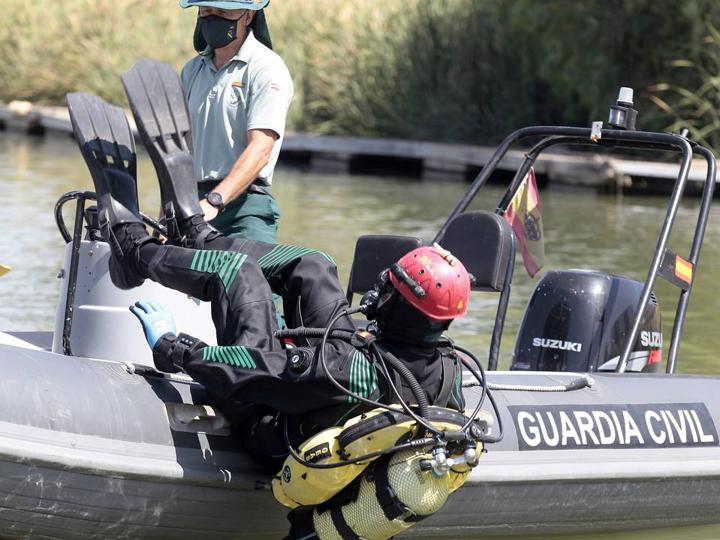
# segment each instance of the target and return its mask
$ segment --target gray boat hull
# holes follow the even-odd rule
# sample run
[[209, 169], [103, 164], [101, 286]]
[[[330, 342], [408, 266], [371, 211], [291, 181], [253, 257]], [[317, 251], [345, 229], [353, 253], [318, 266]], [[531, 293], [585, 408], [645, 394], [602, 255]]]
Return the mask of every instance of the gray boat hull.
[[[267, 477], [239, 451], [239, 442], [210, 407], [202, 387], [182, 377], [163, 377], [131, 372], [132, 368], [119, 362], [63, 356], [16, 342], [0, 346], [0, 528], [3, 538], [104, 539], [281, 538], [286, 531], [285, 511], [272, 499]], [[490, 446], [466, 485], [453, 496], [441, 512], [410, 529], [404, 537], [433, 538], [474, 538], [491, 534], [509, 535], [645, 528], [709, 523], [720, 519], [720, 451], [716, 427], [720, 421], [720, 377], [594, 374], [592, 387], [566, 392], [495, 390], [505, 430], [504, 441]], [[638, 426], [647, 417], [654, 441], [642, 425], [634, 437], [626, 422], [617, 424], [613, 441], [604, 424], [568, 427], [556, 422], [557, 433], [539, 435], [537, 418], [522, 414], [524, 410], [585, 411], [578, 418], [627, 409], [629, 401], [645, 415], [635, 416]], [[577, 374], [498, 372], [490, 374], [491, 383], [543, 386], [565, 384]], [[676, 413], [673, 422], [659, 422], [652, 416], [686, 407], [690, 413]], [[465, 389], [469, 406], [481, 395], [477, 388]], [[667, 445], [657, 445], [664, 431]]]

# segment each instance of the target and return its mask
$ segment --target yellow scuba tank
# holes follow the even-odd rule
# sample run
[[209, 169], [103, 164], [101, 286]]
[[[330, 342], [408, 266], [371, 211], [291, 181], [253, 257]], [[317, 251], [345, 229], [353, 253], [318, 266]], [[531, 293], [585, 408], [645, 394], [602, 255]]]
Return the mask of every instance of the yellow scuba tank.
[[[386, 538], [398, 533], [412, 525], [414, 517], [430, 515], [443, 505], [449, 494], [461, 486], [476, 461], [476, 457], [466, 460], [467, 456], [478, 456], [483, 446], [478, 443], [451, 451], [448, 461], [442, 452], [441, 466], [437, 466], [439, 457], [416, 449], [403, 450], [382, 458], [360, 481], [359, 495], [349, 504], [332, 504], [326, 512], [315, 512], [313, 520], [321, 538], [343, 538], [332, 531], [337, 531], [336, 522], [345, 521], [353, 530], [356, 526], [368, 533], [357, 534], [364, 538]], [[300, 457], [311, 465], [338, 463], [410, 441], [417, 436], [417, 424], [404, 413], [379, 409], [348, 420], [342, 427], [329, 428], [308, 439], [298, 450]], [[346, 487], [362, 473], [374, 459], [333, 468], [318, 469], [299, 462], [291, 455], [286, 460], [279, 475], [272, 482], [274, 496], [282, 504], [290, 508], [321, 505]], [[427, 418], [438, 430], [457, 432], [468, 419], [459, 412], [439, 407], [429, 407]], [[380, 503], [376, 495], [376, 480], [387, 478], [381, 484], [388, 493], [396, 494], [392, 504], [387, 501]], [[384, 508], [395, 507], [391, 518], [387, 518]], [[479, 425], [485, 424], [485, 429], [492, 421], [486, 417]]]
[[[363, 455], [394, 446], [402, 437], [409, 437], [413, 434], [414, 422], [405, 415], [393, 414], [383, 409], [375, 409], [367, 413], [350, 419], [342, 426], [325, 429], [307, 440], [299, 447], [298, 452], [305, 462], [326, 464], [339, 463]], [[299, 462], [290, 455], [285, 461], [280, 473], [272, 482], [273, 494], [280, 503], [290, 508], [301, 506], [313, 506], [328, 500], [351, 482], [370, 464], [372, 460], [356, 464], [348, 464], [341, 467], [322, 469], [313, 468]]]
[[359, 482], [357, 495], [352, 501], [327, 508], [315, 509], [313, 513], [313, 525], [319, 538], [323, 540], [340, 540], [358, 537], [367, 540], [385, 540], [407, 529], [420, 520], [438, 511], [445, 503], [449, 495], [463, 484], [469, 475], [469, 467], [458, 471], [450, 470], [440, 476], [431, 470], [423, 471], [422, 462], [431, 460], [431, 455], [410, 449], [401, 451], [378, 460], [371, 469], [366, 470]]

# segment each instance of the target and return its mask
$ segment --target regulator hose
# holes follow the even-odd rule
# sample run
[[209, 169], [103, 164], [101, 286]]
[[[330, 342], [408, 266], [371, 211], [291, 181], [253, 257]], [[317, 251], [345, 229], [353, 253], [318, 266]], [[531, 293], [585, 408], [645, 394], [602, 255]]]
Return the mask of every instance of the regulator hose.
[[[371, 341], [367, 347], [371, 355], [375, 357], [378, 368], [406, 415], [412, 418], [423, 428], [437, 436], [442, 437], [449, 435], [438, 429], [426, 420], [428, 416], [430, 404], [422, 386], [412, 372], [398, 357]], [[343, 317], [361, 311], [361, 307], [354, 310], [343, 310], [336, 314], [329, 323], [327, 328], [308, 328], [302, 327], [280, 330], [273, 335], [278, 338], [320, 338], [319, 361], [326, 377], [338, 390], [362, 403], [389, 411], [398, 412], [396, 408], [365, 397], [351, 391], [334, 378], [328, 367], [325, 354], [325, 349], [328, 339], [338, 339], [351, 344], [356, 331], [332, 327]], [[296, 461], [310, 468], [334, 468], [357, 463], [406, 448], [426, 446], [437, 442], [436, 438], [429, 438], [420, 433], [420, 438], [376, 452], [333, 464], [320, 464], [310, 463], [303, 459], [293, 447], [289, 439], [287, 417], [284, 418], [284, 429], [285, 443], [290, 454]], [[457, 435], [467, 436], [465, 432], [476, 418], [488, 392], [486, 386], [485, 374], [478, 359], [470, 352], [458, 347], [463, 352], [473, 359], [479, 368], [480, 373], [464, 358], [463, 362], [483, 388], [482, 397], [471, 416]], [[419, 417], [404, 401], [388, 369], [388, 365], [407, 383], [416, 401], [419, 412]], [[502, 426], [498, 410], [492, 396], [489, 396], [498, 420], [500, 435], [494, 438], [484, 437], [482, 442], [494, 442], [502, 439]]]
[[482, 388], [481, 396], [469, 420], [463, 428], [463, 432], [478, 415], [486, 397], [490, 400], [491, 405], [498, 422], [498, 435], [494, 437], [484, 437], [480, 440], [485, 443], [493, 443], [501, 441], [504, 436], [504, 431], [501, 416], [496, 402], [490, 391], [489, 385], [487, 381], [484, 369], [479, 359], [472, 352], [465, 348], [454, 344], [451, 340], [448, 345], [465, 355], [474, 362], [478, 369], [476, 370], [467, 358], [460, 357], [462, 362], [478, 381]]
[[404, 363], [389, 351], [378, 348], [383, 359], [388, 362], [393, 369], [398, 372], [401, 377], [405, 379], [414, 395], [418, 406], [420, 410], [420, 416], [427, 419], [429, 408], [429, 403], [426, 395], [422, 387], [414, 375]]
[[[427, 417], [429, 407], [429, 403], [426, 395], [422, 387], [413, 374], [401, 360], [391, 353], [377, 346], [376, 349], [380, 354], [401, 377], [407, 382], [415, 398], [420, 411], [420, 416]], [[327, 328], [310, 328], [300, 327], [292, 329], [278, 330], [274, 335], [278, 338], [310, 338], [341, 339], [348, 342], [353, 334], [353, 331], [342, 329], [331, 329], [332, 325]], [[332, 376], [326, 371], [326, 375], [332, 380]], [[346, 313], [339, 313], [340, 317]], [[394, 384], [389, 380], [389, 384]], [[358, 398], [354, 394], [352, 397]], [[323, 361], [323, 367], [326, 367]]]
[[[390, 352], [373, 345], [375, 349], [408, 384], [417, 402], [420, 412], [420, 416], [424, 418], [427, 417], [430, 404], [422, 387], [413, 374], [404, 363]], [[278, 338], [323, 338], [327, 333], [328, 339], [340, 339], [349, 342], [354, 332], [344, 329], [331, 329], [329, 333], [327, 328], [315, 328], [300, 327], [292, 329], [287, 329], [276, 331], [274, 335]], [[388, 384], [395, 389], [391, 379], [388, 379]], [[332, 380], [334, 380], [330, 374], [326, 371], [326, 375]], [[357, 394], [351, 397], [358, 398]], [[347, 392], [350, 390], [342, 388]]]
[[[362, 310], [362, 307], [338, 314], [327, 328], [317, 328], [301, 327], [276, 331], [274, 335], [278, 338], [325, 338], [321, 350], [321, 362], [326, 375], [331, 382], [345, 393], [354, 398], [369, 405], [390, 410], [388, 406], [363, 397], [353, 393], [348, 389], [339, 384], [329, 372], [326, 365], [324, 355], [324, 344], [327, 339], [340, 339], [346, 342], [350, 342], [354, 332], [346, 329], [333, 329], [332, 325], [344, 314], [351, 314]], [[417, 401], [421, 417], [426, 417], [429, 406], [426, 394], [417, 380], [404, 363], [394, 355], [373, 343], [372, 347], [376, 356], [386, 360], [408, 384]], [[479, 370], [475, 370], [470, 363], [462, 360], [466, 367], [476, 379], [478, 385], [482, 387], [482, 394], [479, 402], [462, 431], [465, 431], [476, 417], [486, 398], [489, 388], [482, 365], [472, 352], [456, 345], [448, 339], [447, 345], [462, 352], [469, 357], [473, 359]], [[429, 430], [438, 433], [432, 426], [423, 421], [407, 407], [406, 407], [388, 372], [385, 367], [383, 374], [391, 389], [405, 409], [405, 413]]]
[[[397, 411], [388, 405], [383, 404], [355, 393], [346, 388], [335, 379], [328, 368], [325, 355], [325, 348], [327, 341], [335, 323], [342, 317], [361, 311], [362, 307], [351, 310], [344, 310], [335, 315], [328, 325], [328, 328], [324, 329], [319, 351], [319, 358], [321, 366], [326, 377], [334, 386], [347, 395], [352, 397], [359, 401], [375, 407], [390, 411]], [[401, 399], [399, 403], [403, 409], [404, 413], [412, 418], [427, 430], [438, 435], [442, 435], [442, 432], [414, 413], [406, 403]], [[388, 384], [396, 395], [400, 395], [395, 387], [391, 377], [386, 375], [386, 379]], [[346, 337], [340, 337], [340, 339], [350, 342], [355, 332], [345, 330]], [[422, 388], [418, 383], [415, 388], [419, 388], [422, 394]], [[410, 375], [414, 380], [412, 373], [408, 371]], [[427, 403], [426, 397], [423, 395], [425, 402]]]
[[[274, 337], [281, 339], [286, 338], [322, 338], [327, 330], [326, 328], [296, 327], [298, 328], [278, 330], [274, 333]], [[345, 339], [347, 342], [354, 332], [344, 329], [332, 329], [328, 338], [335, 339]]]
[[427, 431], [431, 431], [437, 435], [441, 435], [441, 431], [437, 430], [430, 423], [424, 422], [422, 410], [419, 416], [415, 414], [412, 408], [406, 406], [402, 396], [392, 380], [393, 378], [388, 369], [379, 347], [374, 342], [369, 346], [373, 349], [373, 353], [376, 358], [377, 364], [389, 386], [398, 403], [402, 405], [405, 413], [416, 421], [416, 423], [424, 428], [418, 434], [423, 437]]

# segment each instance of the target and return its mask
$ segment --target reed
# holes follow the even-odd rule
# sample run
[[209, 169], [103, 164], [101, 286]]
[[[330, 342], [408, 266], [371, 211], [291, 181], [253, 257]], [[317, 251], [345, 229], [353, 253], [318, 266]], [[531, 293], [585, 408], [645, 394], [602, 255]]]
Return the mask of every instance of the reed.
[[192, 32], [192, 14], [174, 8], [174, 2], [151, 0], [40, 0], [32, 3], [19, 0], [3, 0], [3, 8], [0, 14], [0, 90], [0, 100], [23, 99], [44, 103], [62, 104], [67, 91], [90, 91], [119, 104], [125, 101], [118, 76], [139, 57], [152, 56], [179, 67], [191, 54], [191, 45], [188, 40], [188, 32]]
[[672, 61], [671, 66], [686, 76], [686, 84], [659, 83], [651, 88], [654, 93], [651, 99], [674, 121], [666, 128], [670, 131], [678, 131], [687, 127], [691, 138], [715, 150], [720, 152], [720, 31], [710, 22], [707, 26], [708, 35], [703, 39], [704, 46], [695, 59], [688, 58]]

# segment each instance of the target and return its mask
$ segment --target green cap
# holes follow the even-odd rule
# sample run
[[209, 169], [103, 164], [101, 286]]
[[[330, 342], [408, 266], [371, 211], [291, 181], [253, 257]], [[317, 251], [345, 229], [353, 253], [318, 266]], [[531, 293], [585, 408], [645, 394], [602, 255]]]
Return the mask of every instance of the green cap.
[[184, 8], [195, 7], [212, 7], [222, 9], [239, 9], [260, 10], [266, 7], [270, 0], [180, 0], [180, 7]]

